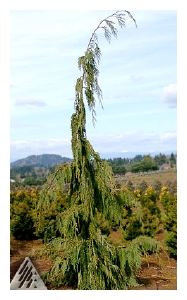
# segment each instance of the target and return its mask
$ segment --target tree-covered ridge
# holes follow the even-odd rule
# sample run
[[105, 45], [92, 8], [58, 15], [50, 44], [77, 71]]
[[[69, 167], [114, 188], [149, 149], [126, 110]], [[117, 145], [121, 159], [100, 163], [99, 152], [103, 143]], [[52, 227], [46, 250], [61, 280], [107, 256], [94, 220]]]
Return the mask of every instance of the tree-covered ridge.
[[60, 164], [61, 163], [67, 162], [71, 162], [73, 160], [67, 157], [63, 157], [59, 155], [53, 154], [43, 154], [41, 155], [32, 155], [22, 159], [16, 161], [11, 163], [10, 166], [12, 168], [28, 166], [39, 167], [45, 167], [56, 166]]

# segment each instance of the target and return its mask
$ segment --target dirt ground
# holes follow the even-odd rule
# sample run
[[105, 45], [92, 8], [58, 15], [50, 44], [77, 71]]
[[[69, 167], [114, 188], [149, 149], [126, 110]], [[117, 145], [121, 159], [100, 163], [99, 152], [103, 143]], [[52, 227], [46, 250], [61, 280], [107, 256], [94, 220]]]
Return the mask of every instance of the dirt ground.
[[[153, 254], [144, 259], [143, 260], [141, 268], [138, 270], [137, 275], [139, 279], [140, 286], [136, 288], [131, 288], [131, 290], [177, 290], [177, 261], [169, 256], [164, 248], [159, 254], [159, 256], [153, 255]], [[26, 256], [30, 257], [30, 258], [38, 272], [40, 274], [50, 269], [50, 263], [44, 257], [39, 259], [35, 253], [42, 247], [42, 243], [40, 240], [28, 241], [19, 241], [12, 238], [11, 237], [10, 255], [10, 283]], [[161, 229], [155, 237], [155, 238], [162, 242], [163, 239], [163, 232]], [[57, 290], [71, 289], [71, 287], [61, 287]], [[47, 289], [52, 289], [49, 285]]]
[[[169, 256], [163, 246], [163, 248], [161, 251], [158, 255], [153, 254], [148, 256], [148, 258], [143, 260], [141, 267], [138, 271], [137, 274], [138, 277], [140, 282], [140, 286], [136, 288], [132, 288], [132, 290], [177, 290], [177, 260], [173, 258], [169, 257]], [[164, 240], [162, 239], [164, 234], [162, 230], [160, 230], [158, 234], [154, 237], [160, 241]]]

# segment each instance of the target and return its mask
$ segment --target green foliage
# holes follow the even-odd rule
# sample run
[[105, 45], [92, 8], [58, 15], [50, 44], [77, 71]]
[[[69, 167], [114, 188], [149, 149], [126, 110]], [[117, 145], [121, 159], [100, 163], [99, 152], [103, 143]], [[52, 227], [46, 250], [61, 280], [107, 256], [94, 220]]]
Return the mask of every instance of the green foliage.
[[33, 214], [36, 202], [38, 197], [38, 193], [34, 190], [29, 191], [25, 190], [26, 191], [22, 190], [23, 191], [17, 190], [19, 191], [11, 191], [10, 196], [10, 227], [11, 235], [15, 237], [16, 239], [25, 240], [31, 240], [36, 238], [35, 231], [34, 220], [34, 216]]
[[12, 186], [40, 186], [44, 184], [48, 175], [53, 173], [56, 167], [62, 163], [69, 162], [73, 161], [72, 160], [72, 159], [65, 157], [61, 157], [60, 155], [48, 154], [45, 154], [41, 155], [36, 155], [28, 156], [27, 158], [16, 161], [12, 163], [11, 164], [10, 174], [10, 178], [15, 180], [16, 181], [10, 185]]
[[133, 160], [133, 162], [139, 162], [143, 160], [143, 156], [141, 155], [136, 155]]
[[46, 177], [49, 173], [51, 171], [46, 168], [41, 168], [30, 166], [22, 166], [24, 167], [19, 167], [11, 168], [10, 173], [10, 178], [15, 180], [21, 187], [21, 185], [24, 186], [29, 185], [29, 186], [33, 185], [35, 185], [33, 186], [45, 184], [43, 183], [46, 182]]
[[33, 178], [33, 176], [31, 177], [26, 177], [24, 180], [23, 185], [30, 185], [28, 186], [36, 185], [34, 186], [39, 185], [43, 185], [45, 182], [46, 181], [45, 178], [41, 178], [40, 180], [35, 180], [37, 179]]
[[[102, 93], [98, 83], [99, 70], [98, 65], [101, 55], [96, 32], [100, 29], [104, 31], [105, 38], [110, 42], [112, 36], [118, 35], [114, 20], [118, 21], [119, 27], [124, 27], [126, 14], [135, 21], [129, 11], [118, 11], [107, 18], [101, 21], [93, 33], [87, 47], [85, 54], [78, 59], [78, 66], [82, 75], [77, 79], [75, 89], [75, 101], [74, 105], [75, 111], [72, 116], [71, 122], [73, 162], [59, 166], [53, 175], [48, 178], [48, 182], [43, 189], [36, 210], [37, 230], [40, 235], [44, 234], [44, 240], [46, 244], [46, 253], [51, 259], [53, 266], [45, 278], [56, 287], [62, 284], [73, 284], [75, 288], [84, 290], [101, 289], [124, 289], [137, 284], [135, 272], [141, 266], [141, 255], [148, 251], [157, 251], [157, 243], [148, 237], [139, 237], [131, 242], [127, 243], [126, 247], [119, 247], [111, 243], [108, 238], [103, 232], [105, 226], [111, 228], [118, 226], [124, 221], [124, 214], [123, 207], [133, 207], [137, 204], [130, 195], [123, 193], [116, 193], [112, 170], [108, 163], [100, 158], [86, 138], [86, 102], [92, 114], [92, 120], [95, 125], [96, 118], [95, 105], [97, 96], [101, 104]], [[58, 192], [62, 192], [62, 200], [58, 201]], [[54, 215], [50, 216], [52, 211]]]
[[39, 200], [39, 204], [40, 206], [42, 202], [42, 213], [38, 213], [37, 209], [34, 216], [35, 218], [36, 233], [37, 237], [41, 238], [44, 242], [48, 242], [54, 238], [60, 236], [60, 232], [58, 226], [59, 221], [58, 220], [59, 216], [67, 209], [68, 205], [68, 196], [65, 196], [63, 192], [59, 189], [57, 188], [47, 189], [46, 193], [41, 193]]
[[50, 273], [46, 274], [46, 281], [50, 281], [55, 286], [66, 284], [73, 284], [81, 290], [110, 290], [127, 289], [128, 287], [137, 285], [136, 274], [136, 270], [141, 266], [142, 256], [146, 254], [150, 251], [154, 252], [158, 251], [158, 245], [156, 241], [147, 237], [140, 237], [136, 239], [126, 247], [117, 247], [107, 241], [107, 238], [98, 231], [90, 239], [69, 239], [65, 240], [60, 238], [55, 239], [47, 246], [45, 254], [49, 256], [55, 263]]
[[177, 258], [177, 232], [175, 231], [167, 231], [165, 235], [165, 244], [166, 244], [168, 248], [167, 251], [172, 257]]
[[24, 207], [19, 204], [18, 204], [20, 211], [19, 213], [17, 212], [12, 213], [14, 214], [10, 223], [11, 231], [11, 235], [15, 237], [16, 239], [21, 240], [32, 240], [36, 238], [36, 237], [34, 233], [34, 223], [32, 217], [27, 211], [29, 210], [27, 206], [25, 207]]
[[128, 226], [126, 230], [126, 239], [131, 239], [136, 237], [140, 235], [146, 235], [152, 237], [153, 237], [155, 233], [158, 229], [161, 221], [161, 213], [159, 208], [157, 204], [157, 194], [155, 190], [151, 187], [149, 186], [144, 192], [140, 189], [133, 191], [136, 196], [141, 206], [142, 211], [141, 218], [138, 219], [137, 216], [132, 215], [130, 219], [129, 217], [129, 222]]
[[168, 163], [168, 160], [165, 154], [160, 153], [160, 154], [155, 156], [154, 159], [155, 163], [159, 165], [160, 166], [163, 164]]
[[163, 187], [160, 194], [160, 200], [163, 206], [165, 211], [164, 220], [165, 238], [165, 242], [168, 247], [168, 253], [175, 257], [177, 257], [177, 192], [173, 195], [170, 194], [167, 187]]
[[112, 159], [107, 160], [110, 165], [111, 165], [113, 173], [116, 174], [124, 174], [126, 173], [126, 169], [124, 163], [125, 165], [126, 159], [119, 158], [115, 158], [115, 159], [112, 160]]
[[155, 190], [151, 187], [149, 186], [143, 194], [140, 200], [143, 207], [143, 215], [144, 213], [143, 222], [143, 233], [147, 235], [154, 236], [155, 233], [159, 226], [161, 218], [161, 213], [159, 208], [157, 205], [157, 194]]
[[158, 166], [157, 163], [155, 163], [154, 159], [149, 155], [145, 156], [144, 156], [142, 160], [140, 162], [136, 162], [131, 165], [131, 170], [133, 173], [140, 172], [146, 172], [152, 170], [158, 170]]
[[171, 165], [171, 166], [176, 164], [176, 158], [174, 154], [172, 152], [169, 160]]

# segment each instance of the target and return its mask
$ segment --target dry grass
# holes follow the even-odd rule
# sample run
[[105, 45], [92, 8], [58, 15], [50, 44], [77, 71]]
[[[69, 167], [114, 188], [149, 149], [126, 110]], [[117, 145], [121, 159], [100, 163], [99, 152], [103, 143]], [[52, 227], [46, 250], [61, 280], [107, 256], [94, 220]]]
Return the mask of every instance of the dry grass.
[[134, 184], [132, 185], [137, 185], [141, 183], [143, 180], [147, 182], [147, 184], [153, 186], [156, 181], [160, 181], [162, 185], [163, 186], [167, 185], [167, 183], [168, 181], [173, 182], [177, 181], [177, 171], [175, 170], [170, 170], [166, 171], [158, 173], [154, 173], [148, 172], [148, 173], [143, 175], [130, 173], [128, 176], [122, 176], [115, 179], [121, 183], [122, 184], [126, 184], [129, 180]]

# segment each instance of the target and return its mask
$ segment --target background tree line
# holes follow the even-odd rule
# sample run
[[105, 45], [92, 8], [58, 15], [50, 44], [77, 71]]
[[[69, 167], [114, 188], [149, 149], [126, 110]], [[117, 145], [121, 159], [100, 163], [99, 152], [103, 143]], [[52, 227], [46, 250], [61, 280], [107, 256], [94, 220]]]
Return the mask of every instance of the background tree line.
[[132, 159], [126, 158], [120, 158], [109, 159], [107, 160], [108, 162], [111, 166], [114, 174], [124, 174], [129, 171], [135, 173], [140, 172], [144, 172], [158, 170], [160, 166], [164, 164], [169, 164], [171, 168], [172, 167], [176, 165], [176, 157], [172, 152], [171, 155], [167, 156], [165, 154], [159, 153], [161, 154], [154, 156], [156, 157], [151, 157], [151, 155], [137, 155], [133, 158]]
[[[111, 159], [106, 160], [110, 165], [114, 174], [124, 174], [130, 171], [134, 173], [140, 172], [144, 172], [158, 170], [160, 166], [164, 164], [168, 164], [172, 167], [176, 165], [176, 156], [172, 153], [168, 156], [161, 153], [152, 158], [150, 155], [137, 155], [133, 158], [123, 158], [119, 157]], [[56, 166], [46, 166], [40, 165], [40, 167], [36, 166], [28, 165], [17, 167], [12, 167], [10, 170], [10, 178], [16, 181], [15, 182], [14, 185], [28, 185], [32, 186], [43, 185], [46, 181], [48, 176], [54, 172]]]

